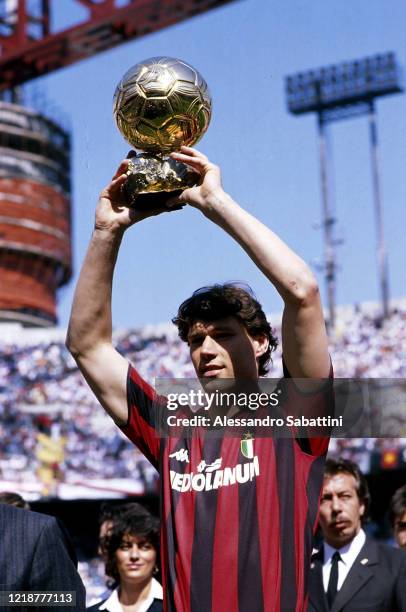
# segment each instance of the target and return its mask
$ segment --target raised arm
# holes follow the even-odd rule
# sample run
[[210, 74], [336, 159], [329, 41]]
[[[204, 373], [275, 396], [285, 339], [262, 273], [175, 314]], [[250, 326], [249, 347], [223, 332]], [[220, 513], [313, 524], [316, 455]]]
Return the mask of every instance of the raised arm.
[[315, 278], [306, 263], [287, 246], [278, 236], [262, 223], [238, 205], [222, 188], [219, 168], [211, 163], [206, 156], [191, 148], [183, 147], [181, 152], [171, 154], [175, 159], [187, 163], [200, 172], [203, 178], [201, 185], [184, 191], [181, 195], [171, 200], [173, 205], [188, 203], [202, 211], [205, 216], [221, 227], [237, 241], [275, 287], [284, 301], [284, 307], [282, 327], [282, 339], [284, 358], [291, 375], [298, 378], [327, 378], [330, 370], [326, 331], [318, 286]]
[[121, 164], [111, 182], [102, 192], [96, 209], [95, 226], [78, 281], [73, 302], [66, 343], [88, 383], [100, 402], [117, 424], [125, 424], [127, 419], [126, 382], [128, 362], [112, 345], [112, 325], [111, 306], [113, 273], [121, 241], [127, 228], [149, 216], [155, 215], [168, 209], [164, 206], [149, 207], [148, 212], [140, 212], [125, 206], [121, 194], [121, 187], [127, 178], [125, 174], [129, 160], [125, 160]]

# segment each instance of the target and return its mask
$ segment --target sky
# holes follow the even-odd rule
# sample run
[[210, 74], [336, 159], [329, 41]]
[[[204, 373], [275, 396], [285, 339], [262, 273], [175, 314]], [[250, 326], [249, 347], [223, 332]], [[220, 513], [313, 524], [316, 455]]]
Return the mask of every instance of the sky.
[[[223, 187], [236, 201], [266, 224], [303, 257], [316, 274], [326, 303], [323, 274], [320, 266], [323, 250], [322, 232], [317, 227], [321, 219], [321, 193], [316, 118], [313, 114], [296, 117], [287, 112], [284, 87], [285, 75], [394, 50], [401, 66], [406, 66], [405, 5], [402, 0], [350, 0], [239, 0], [126, 44], [39, 79], [26, 88], [30, 97], [40, 90], [59, 113], [67, 116], [72, 135], [72, 192], [74, 275], [69, 284], [59, 292], [59, 324], [67, 326], [75, 283], [90, 239], [98, 195], [130, 148], [117, 130], [112, 115], [112, 99], [116, 85], [126, 70], [143, 59], [162, 55], [181, 58], [198, 69], [207, 81], [213, 98], [212, 123], [197, 147], [222, 168]], [[195, 209], [188, 207], [181, 211], [155, 217], [133, 227], [126, 233], [116, 268], [113, 296], [113, 321], [116, 328], [168, 321], [175, 313], [178, 305], [198, 287], [217, 282], [244, 280], [250, 284], [267, 312], [281, 311], [282, 303], [273, 287], [236, 243]], [[333, 123], [329, 129], [330, 165], [337, 225], [338, 249], [337, 304], [379, 300], [371, 168], [367, 117], [360, 117]], [[377, 100], [381, 180], [385, 235], [388, 249], [391, 297], [405, 297], [406, 172], [406, 96], [399, 94]], [[57, 3], [59, 23], [67, 25], [80, 17], [69, 0]]]

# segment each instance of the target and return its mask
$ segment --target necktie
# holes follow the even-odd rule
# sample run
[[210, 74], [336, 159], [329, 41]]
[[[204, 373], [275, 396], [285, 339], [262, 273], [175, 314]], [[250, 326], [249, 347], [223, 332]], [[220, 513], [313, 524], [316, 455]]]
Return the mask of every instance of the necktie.
[[332, 557], [331, 569], [329, 579], [327, 591], [327, 598], [330, 609], [337, 593], [338, 575], [338, 564], [341, 559], [341, 557], [338, 551], [335, 552]]

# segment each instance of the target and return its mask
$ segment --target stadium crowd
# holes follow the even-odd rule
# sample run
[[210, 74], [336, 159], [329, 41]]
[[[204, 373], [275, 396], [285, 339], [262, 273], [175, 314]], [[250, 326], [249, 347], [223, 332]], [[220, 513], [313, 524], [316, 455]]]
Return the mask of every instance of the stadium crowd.
[[[51, 438], [64, 440], [64, 458], [59, 467], [58, 477], [64, 482], [87, 481], [112, 478], [129, 479], [138, 482], [140, 492], [154, 491], [156, 486], [154, 470], [98, 407], [93, 395], [62, 342], [51, 341], [33, 345], [20, 345], [0, 342], [0, 432], [2, 443], [0, 450], [0, 479], [17, 483], [34, 481], [39, 464], [37, 433], [45, 431]], [[330, 336], [331, 351], [336, 377], [373, 378], [397, 378], [406, 376], [406, 310], [396, 310], [384, 323], [358, 306], [340, 317], [335, 333]], [[118, 349], [137, 367], [144, 378], [152, 383], [157, 378], [188, 378], [194, 375], [187, 347], [169, 326], [160, 329], [152, 327], [118, 333], [116, 339]], [[375, 447], [385, 448], [385, 441], [375, 441], [371, 439], [332, 440], [331, 452], [356, 460], [368, 473], [371, 450]], [[270, 376], [276, 378], [282, 375], [281, 353], [279, 347], [274, 355]], [[398, 445], [404, 446], [404, 440], [398, 439]]]

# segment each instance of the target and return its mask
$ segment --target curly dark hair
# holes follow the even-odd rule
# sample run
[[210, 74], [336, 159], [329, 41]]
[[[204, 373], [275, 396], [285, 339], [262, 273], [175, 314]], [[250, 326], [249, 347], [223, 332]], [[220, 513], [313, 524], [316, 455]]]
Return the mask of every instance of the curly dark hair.
[[371, 499], [367, 480], [359, 468], [358, 465], [351, 461], [343, 458], [334, 459], [332, 458], [328, 458], [325, 465], [324, 474], [325, 478], [332, 477], [342, 473], [351, 475], [354, 477], [356, 484], [356, 490], [358, 498], [365, 508], [362, 518], [362, 523], [367, 522]]
[[242, 322], [250, 336], [254, 337], [260, 334], [265, 334], [269, 341], [268, 351], [259, 357], [258, 363], [260, 376], [266, 375], [268, 371], [268, 365], [271, 360], [271, 354], [276, 348], [278, 344], [277, 338], [273, 335], [273, 331], [265, 316], [261, 305], [256, 299], [251, 288], [247, 284], [237, 283], [224, 283], [200, 288], [193, 293], [191, 297], [184, 301], [180, 306], [177, 315], [171, 320], [178, 328], [179, 338], [188, 343], [188, 333], [194, 321], [201, 320], [206, 322], [213, 321], [229, 316], [234, 316]]
[[115, 554], [122, 544], [126, 536], [133, 536], [143, 538], [152, 545], [157, 554], [157, 564], [159, 561], [159, 546], [160, 532], [159, 519], [148, 512], [141, 505], [142, 511], [132, 507], [126, 512], [121, 513], [114, 516], [113, 523], [107, 534], [103, 539], [103, 550], [105, 551], [106, 559], [105, 571], [107, 576], [113, 579], [115, 584], [119, 584], [120, 578], [117, 567]]
[[142, 505], [136, 502], [127, 502], [121, 503], [103, 502], [100, 507], [99, 516], [99, 527], [106, 521], [112, 522], [120, 515], [130, 512], [138, 513], [139, 515], [143, 515], [147, 516], [151, 513]]

